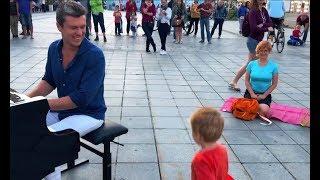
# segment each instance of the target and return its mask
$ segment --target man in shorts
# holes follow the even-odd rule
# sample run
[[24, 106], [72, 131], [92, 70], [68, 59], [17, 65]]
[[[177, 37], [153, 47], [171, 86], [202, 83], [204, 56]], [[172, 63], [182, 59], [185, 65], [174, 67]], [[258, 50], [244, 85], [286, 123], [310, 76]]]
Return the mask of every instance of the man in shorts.
[[19, 9], [19, 18], [22, 26], [23, 32], [23, 38], [21, 39], [26, 39], [27, 37], [27, 26], [31, 27], [30, 28], [30, 38], [33, 39], [34, 39], [33, 34], [33, 30], [32, 19], [31, 15], [33, 2], [32, 0], [17, 0], [17, 2]]

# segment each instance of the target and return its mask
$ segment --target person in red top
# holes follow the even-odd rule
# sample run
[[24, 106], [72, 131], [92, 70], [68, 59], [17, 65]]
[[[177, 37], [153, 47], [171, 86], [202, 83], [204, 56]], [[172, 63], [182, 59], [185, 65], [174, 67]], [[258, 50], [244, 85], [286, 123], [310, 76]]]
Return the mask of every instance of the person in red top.
[[120, 36], [121, 30], [120, 25], [121, 27], [121, 19], [122, 15], [120, 11], [119, 5], [116, 5], [115, 8], [113, 15], [115, 19], [114, 22], [115, 20], [115, 34], [116, 36]]
[[304, 43], [302, 39], [301, 41], [300, 37], [302, 36], [302, 34], [300, 30], [301, 26], [300, 25], [296, 25], [292, 32], [292, 36], [291, 34], [290, 39], [293, 39], [299, 42], [299, 45], [302, 45]]
[[298, 38], [302, 35], [300, 30], [301, 26], [300, 25], [296, 25], [296, 26], [293, 30], [292, 35], [293, 37]]
[[149, 47], [151, 43], [152, 46], [155, 53], [156, 51], [156, 46], [152, 37], [153, 30], [154, 26], [154, 22], [156, 13], [156, 9], [154, 4], [150, 1], [152, 0], [145, 0], [141, 7], [142, 17], [142, 25], [143, 31], [144, 31], [147, 38], [146, 41], [146, 52], [150, 52]]
[[309, 27], [309, 18], [308, 14], [303, 12], [304, 13], [302, 13], [297, 17], [296, 22], [297, 25], [304, 26], [303, 36], [302, 41], [304, 42], [306, 41]]
[[127, 25], [126, 32], [127, 30], [127, 35], [129, 35], [130, 25], [130, 18], [131, 14], [135, 13], [133, 14], [135, 14], [137, 10], [136, 2], [133, 0], [128, 0], [126, 3], [126, 15]]
[[201, 39], [200, 43], [204, 43], [204, 28], [206, 29], [208, 44], [211, 44], [211, 36], [209, 28], [210, 27], [209, 22], [209, 18], [213, 11], [213, 7], [210, 0], [205, 0], [204, 3], [203, 3], [198, 6], [198, 10], [200, 11], [200, 23], [201, 35]]
[[193, 138], [198, 145], [201, 146], [201, 150], [197, 152], [193, 158], [191, 165], [191, 180], [234, 180], [228, 173], [228, 159], [227, 150], [225, 146], [217, 142], [221, 135], [223, 130], [224, 124], [224, 120], [220, 113], [216, 110], [212, 108], [208, 107], [204, 107], [199, 109], [192, 114], [190, 118], [191, 125]]

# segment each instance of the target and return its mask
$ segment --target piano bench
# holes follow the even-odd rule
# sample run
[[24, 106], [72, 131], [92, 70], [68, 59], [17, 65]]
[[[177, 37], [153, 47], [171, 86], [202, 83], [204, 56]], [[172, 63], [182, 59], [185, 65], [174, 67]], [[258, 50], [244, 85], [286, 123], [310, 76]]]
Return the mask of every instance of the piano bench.
[[[80, 142], [81, 146], [96, 154], [101, 157], [102, 157], [103, 163], [103, 180], [111, 180], [111, 166], [111, 160], [110, 143], [113, 142], [117, 144], [122, 145], [122, 144], [113, 141], [115, 138], [119, 136], [128, 132], [128, 129], [125, 127], [112, 121], [106, 120], [102, 126], [80, 138]], [[71, 162], [67, 164], [67, 170], [82, 164], [86, 162], [90, 162], [87, 160], [85, 161], [80, 163], [76, 165], [75, 162]], [[100, 143], [104, 144], [104, 148], [103, 152], [97, 149], [95, 145], [99, 145]], [[92, 145], [82, 140], [82, 139], [86, 140], [94, 145]]]

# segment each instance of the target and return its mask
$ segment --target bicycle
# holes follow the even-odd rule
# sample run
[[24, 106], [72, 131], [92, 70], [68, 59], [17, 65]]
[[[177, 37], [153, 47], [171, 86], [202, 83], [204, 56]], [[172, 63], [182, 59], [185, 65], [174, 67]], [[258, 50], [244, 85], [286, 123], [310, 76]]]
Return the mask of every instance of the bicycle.
[[[277, 32], [275, 37], [274, 40], [274, 41], [271, 42], [273, 48], [274, 44], [276, 44], [277, 52], [280, 53], [283, 51], [285, 42], [284, 30], [283, 25], [284, 18], [281, 18], [280, 21], [281, 21], [278, 26], [276, 23], [275, 26], [274, 33], [276, 28]], [[270, 36], [270, 32], [268, 32], [267, 38], [269, 41], [271, 34]]]

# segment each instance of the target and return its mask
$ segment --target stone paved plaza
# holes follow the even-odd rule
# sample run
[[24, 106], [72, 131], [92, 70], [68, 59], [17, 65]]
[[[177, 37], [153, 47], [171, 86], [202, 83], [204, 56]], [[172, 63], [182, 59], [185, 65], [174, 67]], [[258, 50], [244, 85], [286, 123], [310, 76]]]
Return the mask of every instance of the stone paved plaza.
[[[243, 78], [239, 82], [242, 92], [235, 92], [228, 89], [228, 84], [240, 66], [244, 63], [248, 53], [245, 42], [245, 38], [238, 35], [238, 22], [225, 21], [222, 38], [217, 40], [217, 29], [211, 44], [200, 44], [200, 31], [197, 37], [183, 37], [183, 44], [173, 44], [172, 34], [167, 40], [168, 55], [161, 56], [158, 52], [149, 54], [145, 52], [145, 39], [141, 27], [138, 32], [139, 36], [135, 38], [124, 35], [120, 37], [114, 36], [114, 26], [112, 12], [106, 11], [104, 15], [107, 32], [107, 43], [102, 43], [102, 34], [99, 42], [93, 42], [103, 50], [106, 59], [105, 98], [108, 108], [106, 114], [107, 119], [120, 123], [129, 128], [129, 132], [125, 135], [120, 136], [116, 141], [124, 144], [124, 147], [112, 144], [112, 177], [117, 180], [190, 180], [190, 163], [193, 156], [199, 148], [193, 141], [188, 117], [197, 108], [203, 106], [211, 106], [219, 109], [227, 98], [232, 96], [241, 97], [245, 89]], [[251, 179], [264, 180], [310, 179], [310, 129], [280, 122], [275, 120], [271, 126], [262, 126], [259, 119], [249, 122], [244, 122], [234, 118], [232, 114], [222, 112], [225, 119], [225, 129], [220, 140], [228, 149], [230, 174], [236, 179], [243, 180]], [[10, 41], [10, 86], [21, 93], [25, 93], [29, 91], [40, 81], [45, 69], [47, 51], [49, 44], [61, 36], [55, 26], [55, 13], [38, 13], [33, 15], [34, 31], [34, 39], [16, 39]], [[285, 45], [284, 51], [280, 54], [274, 49], [270, 56], [279, 64], [279, 83], [277, 88], [272, 94], [274, 102], [309, 108], [310, 98], [310, 46], [309, 41], [302, 47], [294, 47]], [[63, 180], [102, 180], [102, 159], [82, 147], [79, 154], [80, 158], [89, 158], [90, 163], [63, 173]], [[154, 32], [154, 38], [159, 50], [160, 42], [158, 32]], [[291, 29], [286, 29], [287, 40], [291, 33]], [[56, 90], [48, 97], [56, 97]], [[138, 24], [141, 22], [140, 12]]]

